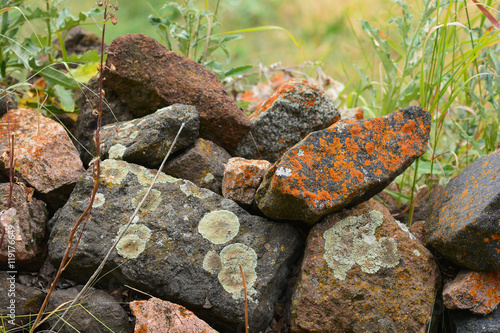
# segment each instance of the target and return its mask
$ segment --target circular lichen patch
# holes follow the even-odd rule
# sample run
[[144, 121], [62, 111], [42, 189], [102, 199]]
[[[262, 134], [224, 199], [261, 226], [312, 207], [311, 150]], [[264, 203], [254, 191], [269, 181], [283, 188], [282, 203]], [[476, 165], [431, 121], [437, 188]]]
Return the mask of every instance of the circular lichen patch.
[[[155, 210], [156, 210], [162, 199], [161, 198], [161, 194], [160, 190], [152, 189], [149, 193], [145, 200], [140, 209], [140, 211], [145, 212], [151, 212]], [[145, 189], [141, 191], [133, 198], [132, 199], [132, 204], [134, 208], [138, 208], [137, 207], [147, 192], [147, 189]]]
[[239, 219], [235, 214], [227, 210], [218, 210], [206, 214], [199, 222], [198, 231], [202, 236], [214, 244], [223, 244], [233, 239], [239, 231]]
[[127, 175], [129, 171], [128, 168], [128, 163], [123, 161], [108, 159], [101, 162], [101, 181], [109, 187], [112, 187], [120, 185], [122, 181]]
[[239, 266], [241, 264], [245, 279], [247, 289], [251, 289], [256, 281], [257, 277], [255, 269], [257, 265], [257, 255], [253, 249], [241, 243], [236, 243], [226, 246], [220, 253], [222, 268], [218, 275], [219, 280], [224, 289], [232, 294], [233, 298], [238, 299], [243, 297], [242, 291], [244, 290], [243, 280]]
[[116, 144], [111, 147], [110, 148], [108, 152], [108, 157], [111, 159], [122, 160], [127, 147], [124, 146], [120, 144]]
[[222, 264], [220, 256], [215, 252], [211, 250], [205, 255], [205, 257], [203, 263], [203, 268], [207, 271], [212, 274], [216, 274], [221, 270], [222, 266]]
[[[130, 226], [124, 235], [118, 243], [116, 247], [118, 254], [125, 258], [130, 259], [134, 259], [138, 257], [145, 249], [146, 245], [149, 240], [151, 236], [151, 230], [144, 225], [135, 224]], [[126, 226], [122, 226], [116, 235], [120, 235], [123, 230]]]
[[96, 193], [94, 201], [92, 205], [92, 209], [93, 208], [101, 207], [105, 202], [105, 198], [104, 194], [100, 193]]

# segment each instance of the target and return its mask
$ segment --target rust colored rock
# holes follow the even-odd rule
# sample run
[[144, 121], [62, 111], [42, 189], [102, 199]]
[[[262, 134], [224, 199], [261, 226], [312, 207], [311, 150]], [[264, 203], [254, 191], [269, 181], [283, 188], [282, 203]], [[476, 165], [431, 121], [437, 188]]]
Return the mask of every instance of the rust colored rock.
[[231, 157], [227, 151], [211, 141], [199, 138], [195, 143], [194, 147], [177, 157], [165, 165], [164, 172], [178, 178], [186, 179], [191, 181], [197, 186], [209, 189], [217, 194], [221, 194], [222, 190], [222, 182], [224, 174], [224, 165]]
[[155, 333], [159, 332], [168, 333], [218, 333], [213, 329], [206, 323], [200, 319], [192, 312], [188, 310], [184, 307], [173, 303], [156, 298], [151, 298], [146, 301], [134, 301], [129, 304], [132, 313], [136, 318], [135, 333]]
[[232, 200], [245, 207], [251, 206], [254, 200], [256, 191], [262, 181], [265, 174], [271, 166], [270, 162], [263, 160], [249, 160], [239, 157], [235, 157], [230, 159], [226, 165], [224, 173], [224, 177], [222, 185], [222, 193], [224, 197]]
[[287, 152], [269, 170], [256, 194], [256, 202], [263, 213], [271, 218], [280, 219], [300, 220], [313, 225], [322, 217], [332, 212], [367, 200], [385, 188], [389, 183], [406, 169], [414, 160], [425, 152], [430, 130], [430, 114], [419, 107], [409, 107], [394, 112], [384, 117], [355, 121], [349, 120], [341, 121], [324, 130], [313, 132]]
[[480, 158], [466, 168], [462, 173], [451, 180], [433, 206], [430, 221], [425, 224], [424, 233], [425, 243], [437, 251], [447, 259], [460, 266], [475, 270], [500, 270], [500, 180], [500, 149], [490, 154]]
[[250, 117], [252, 124], [251, 132], [242, 139], [232, 154], [249, 159], [264, 159], [273, 162], [280, 158], [285, 152], [311, 132], [326, 128], [338, 120], [340, 116], [331, 98], [317, 85], [303, 79], [292, 79], [279, 87]]
[[330, 215], [312, 228], [307, 240], [305, 254], [301, 267], [297, 284], [292, 296], [291, 325], [291, 332], [425, 332], [431, 317], [435, 295], [440, 280], [439, 269], [431, 253], [394, 219], [383, 205], [372, 199], [349, 210], [344, 210]]
[[83, 166], [78, 153], [65, 130], [60, 124], [41, 115], [36, 110], [20, 109], [11, 110], [0, 119], [0, 167], [0, 174], [7, 176], [9, 172], [8, 139], [8, 132], [6, 124], [10, 123], [10, 134], [14, 136], [14, 157], [15, 175], [18, 180], [34, 188], [37, 194], [53, 209], [61, 207], [67, 200], [77, 180], [84, 171]]
[[185, 104], [195, 106], [200, 113], [200, 136], [216, 143], [228, 150], [233, 149], [240, 140], [250, 129], [251, 124], [249, 119], [236, 105], [228, 93], [219, 83], [215, 74], [211, 72], [201, 65], [189, 59], [169, 50], [152, 38], [141, 34], [128, 34], [115, 38], [110, 45], [104, 73], [105, 85], [115, 91], [136, 117], [141, 117], [151, 113], [160, 108], [174, 104]]
[[474, 313], [485, 315], [491, 313], [500, 303], [500, 271], [482, 271], [484, 272], [471, 271], [464, 269], [459, 273], [455, 279], [444, 286], [443, 295], [443, 301], [445, 306], [449, 309], [467, 309]]
[[14, 184], [11, 204], [11, 208], [7, 209], [10, 190], [10, 183], [4, 183], [0, 185], [0, 235], [5, 231], [4, 239], [0, 249], [0, 269], [14, 271], [17, 269], [36, 270], [43, 264], [45, 228], [48, 217], [48, 213], [44, 203], [32, 197], [34, 190], [25, 186], [24, 184]]

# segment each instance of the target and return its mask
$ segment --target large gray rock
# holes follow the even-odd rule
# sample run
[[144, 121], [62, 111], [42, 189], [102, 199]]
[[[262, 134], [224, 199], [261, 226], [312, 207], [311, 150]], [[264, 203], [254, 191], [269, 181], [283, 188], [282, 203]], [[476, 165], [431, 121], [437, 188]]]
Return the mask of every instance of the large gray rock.
[[485, 316], [481, 315], [476, 315], [464, 310], [458, 310], [450, 311], [450, 321], [456, 329], [456, 333], [496, 333], [500, 332], [500, 307], [497, 307], [495, 311], [490, 314]]
[[[185, 123], [185, 126], [179, 135], [177, 142], [173, 149], [174, 152], [184, 149], [194, 143], [199, 133], [199, 115], [195, 107], [184, 105], [176, 104], [171, 106], [157, 110], [156, 112], [138, 119], [117, 123], [110, 124], [102, 127], [101, 132], [101, 156], [103, 159], [107, 158], [123, 160], [148, 167], [155, 168], [159, 166], [167, 153], [182, 124]], [[95, 141], [93, 151], [95, 154]]]
[[433, 207], [431, 218], [424, 226], [424, 238], [426, 245], [431, 247], [447, 259], [460, 266], [475, 270], [500, 270], [500, 160], [500, 149], [488, 155], [480, 158], [469, 166], [459, 175], [450, 181]]
[[[301, 242], [297, 231], [290, 225], [272, 222], [264, 218], [250, 215], [235, 203], [208, 190], [196, 187], [193, 183], [162, 174], [136, 219], [109, 259], [107, 269], [113, 269], [114, 276], [127, 283], [160, 298], [182, 304], [197, 314], [209, 316], [220, 323], [233, 329], [244, 322], [244, 302], [242, 281], [238, 264], [242, 265], [249, 293], [249, 313], [252, 331], [264, 330], [272, 317], [274, 304], [284, 287], [289, 265], [296, 258]], [[92, 213], [72, 262], [65, 271], [68, 276], [79, 281], [86, 280], [101, 261], [104, 255], [141, 200], [153, 178], [152, 172], [146, 168], [125, 162], [108, 159], [102, 162], [102, 179]], [[79, 181], [67, 204], [59, 210], [50, 222], [52, 226], [49, 242], [49, 258], [58, 266], [68, 240], [69, 230], [88, 203], [92, 186], [92, 175], [90, 169]]]
[[250, 117], [252, 124], [251, 130], [240, 142], [233, 153], [234, 156], [239, 156], [249, 159], [264, 159], [273, 162], [280, 158], [288, 149], [301, 140], [309, 133], [326, 128], [339, 119], [340, 115], [330, 97], [320, 88], [316, 85], [303, 79], [292, 79], [278, 88], [267, 101], [260, 106]]

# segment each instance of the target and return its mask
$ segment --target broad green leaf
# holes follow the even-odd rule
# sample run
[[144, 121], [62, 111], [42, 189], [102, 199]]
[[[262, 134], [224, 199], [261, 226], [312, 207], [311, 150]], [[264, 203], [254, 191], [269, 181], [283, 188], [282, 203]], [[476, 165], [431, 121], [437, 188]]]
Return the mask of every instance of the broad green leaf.
[[253, 68], [253, 66], [251, 65], [247, 65], [245, 66], [241, 66], [230, 69], [227, 71], [223, 72], [220, 79], [231, 76], [241, 75], [242, 74], [249, 71], [249, 70]]
[[101, 62], [97, 61], [95, 62], [89, 62], [79, 66], [75, 69], [70, 69], [70, 71], [72, 75], [75, 80], [81, 83], [87, 83], [90, 79], [98, 74], [97, 67], [99, 63]]
[[66, 112], [74, 112], [75, 110], [75, 105], [72, 91], [69, 90], [59, 85], [55, 85], [54, 87], [54, 91], [56, 96], [60, 101], [61, 105], [61, 108]]
[[54, 86], [59, 85], [65, 88], [74, 89], [78, 89], [79, 87], [78, 83], [72, 78], [68, 75], [59, 70], [53, 68], [53, 67], [48, 66], [38, 70], [38, 74], [45, 78], [49, 86]]
[[[76, 63], [81, 62], [85, 63], [94, 62], [99, 62], [100, 60], [100, 56], [97, 50], [90, 50], [82, 54], [74, 54], [68, 57], [68, 62], [74, 62]], [[104, 58], [105, 60], [106, 58], [106, 54]]]

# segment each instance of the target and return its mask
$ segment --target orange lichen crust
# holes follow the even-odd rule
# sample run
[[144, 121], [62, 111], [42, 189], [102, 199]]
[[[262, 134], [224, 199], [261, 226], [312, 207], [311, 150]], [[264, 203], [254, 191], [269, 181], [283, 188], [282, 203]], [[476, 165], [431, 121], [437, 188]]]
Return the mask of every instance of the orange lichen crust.
[[328, 213], [365, 200], [379, 192], [397, 176], [401, 173], [418, 157], [424, 153], [430, 130], [430, 114], [419, 107], [409, 107], [394, 112], [388, 116], [365, 120], [347, 120], [338, 122], [327, 129], [311, 133], [291, 149], [271, 168], [257, 192], [256, 201], [260, 209], [270, 218], [300, 220], [312, 224]]

